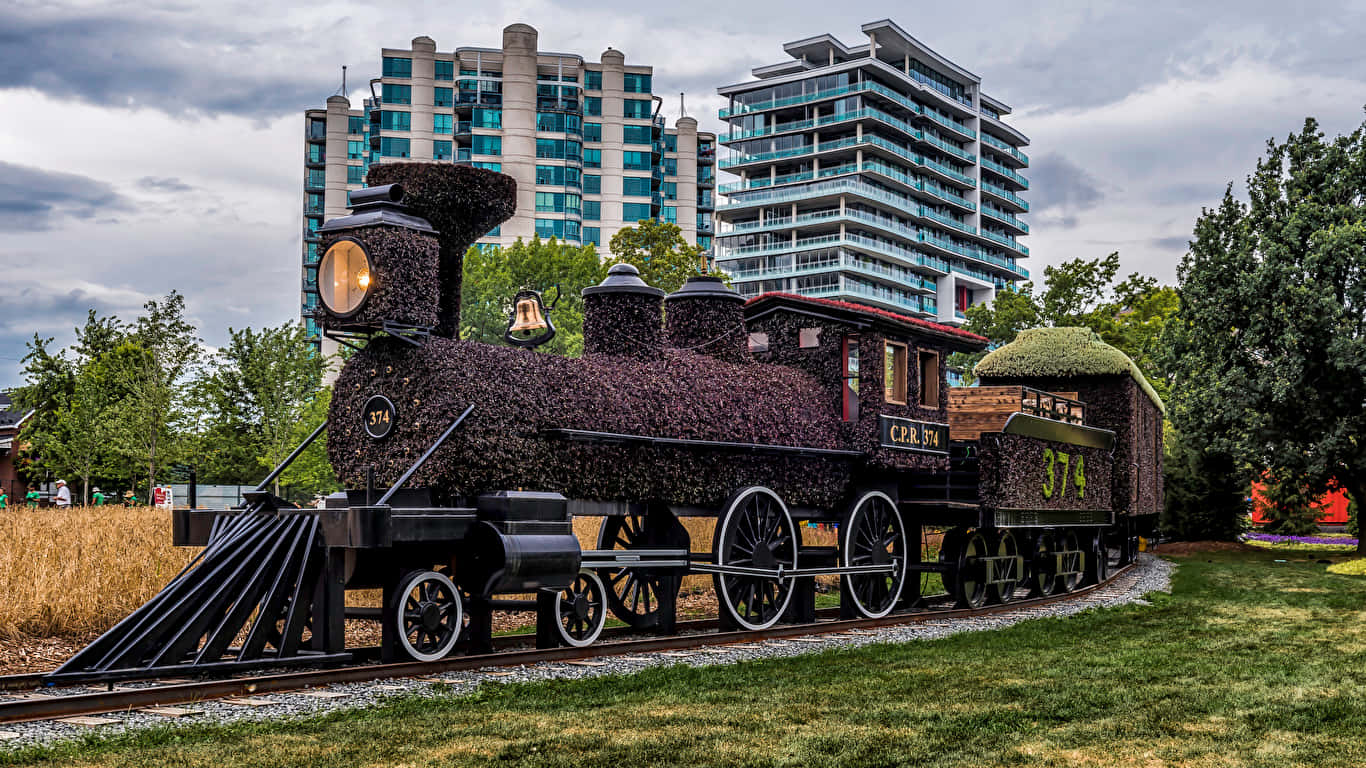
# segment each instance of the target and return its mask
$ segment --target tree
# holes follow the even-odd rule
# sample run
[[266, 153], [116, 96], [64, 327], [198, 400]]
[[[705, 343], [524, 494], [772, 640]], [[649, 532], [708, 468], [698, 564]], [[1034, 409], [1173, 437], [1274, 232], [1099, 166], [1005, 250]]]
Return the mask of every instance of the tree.
[[681, 287], [687, 278], [700, 273], [703, 268], [706, 248], [686, 243], [677, 224], [644, 219], [635, 225], [622, 228], [611, 239], [609, 248], [614, 257], [608, 266], [619, 263], [628, 263], [639, 268], [643, 281], [670, 294]]
[[[208, 449], [226, 443], [227, 452], [214, 454], [209, 468], [231, 474], [233, 482], [251, 482], [282, 461], [309, 432], [295, 438], [301, 420], [319, 394], [326, 360], [313, 352], [300, 323], [292, 322], [276, 328], [229, 330], [230, 342], [217, 352], [212, 370], [195, 383], [194, 389], [206, 412]], [[281, 481], [277, 478], [274, 491], [279, 494]]]
[[[986, 337], [996, 345], [1010, 344], [1021, 330], [1037, 327], [1078, 326], [1091, 328], [1105, 341], [1133, 358], [1161, 398], [1167, 395], [1168, 383], [1159, 352], [1162, 327], [1176, 309], [1176, 293], [1172, 288], [1159, 285], [1154, 278], [1133, 274], [1118, 284], [1114, 283], [1119, 267], [1119, 253], [1113, 252], [1100, 259], [1076, 259], [1045, 268], [1042, 291], [1036, 294], [1033, 282], [998, 291], [992, 303], [972, 306], [966, 312], [965, 329]], [[956, 353], [950, 357], [949, 364], [965, 371], [965, 380], [972, 381], [972, 368], [986, 352], [972, 354]]]
[[173, 291], [161, 301], [151, 300], [143, 306], [147, 313], [137, 319], [127, 340], [111, 353], [111, 373], [113, 382], [125, 390], [125, 396], [115, 409], [122, 453], [146, 467], [148, 499], [155, 484], [158, 470], [172, 455], [176, 436], [173, 425], [181, 414], [181, 387], [199, 356], [201, 342], [194, 327], [185, 317], [184, 297]]
[[[328, 494], [341, 488], [328, 458], [326, 448], [326, 432], [323, 433], [285, 470], [281, 477], [281, 483], [286, 487], [285, 496], [296, 501], [309, 501], [316, 494]], [[331, 397], [331, 387], [318, 389], [309, 400], [293, 425], [289, 438], [291, 446], [300, 445], [328, 416]]]
[[[512, 301], [518, 291], [524, 288], [547, 292], [546, 300], [557, 302], [550, 316], [557, 330], [556, 337], [539, 350], [574, 357], [582, 353], [583, 307], [580, 292], [583, 288], [599, 283], [606, 273], [593, 246], [577, 246], [552, 239], [546, 242], [535, 236], [529, 243], [519, 240], [510, 247], [486, 249], [470, 248], [465, 256], [461, 306], [461, 338], [493, 344], [502, 344], [509, 317], [513, 310]], [[554, 297], [558, 286], [559, 298]]]
[[1355, 499], [1366, 493], [1366, 331], [1366, 125], [1327, 142], [1312, 118], [1280, 145], [1272, 140], [1248, 181], [1249, 204], [1236, 202], [1230, 186], [1219, 209], [1202, 212], [1190, 253], [1183, 262], [1180, 309], [1168, 336], [1177, 396], [1173, 419], [1183, 422], [1202, 449], [1230, 455], [1253, 477], [1265, 472], [1298, 485], [1315, 498], [1339, 484]]

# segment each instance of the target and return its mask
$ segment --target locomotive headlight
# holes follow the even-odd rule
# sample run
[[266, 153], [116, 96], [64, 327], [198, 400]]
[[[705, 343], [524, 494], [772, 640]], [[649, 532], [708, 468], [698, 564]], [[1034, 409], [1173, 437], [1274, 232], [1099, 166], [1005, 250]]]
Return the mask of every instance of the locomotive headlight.
[[362, 244], [355, 239], [345, 238], [336, 242], [326, 251], [319, 264], [318, 281], [320, 299], [328, 312], [340, 318], [346, 318], [358, 312], [370, 293], [373, 281], [369, 256]]

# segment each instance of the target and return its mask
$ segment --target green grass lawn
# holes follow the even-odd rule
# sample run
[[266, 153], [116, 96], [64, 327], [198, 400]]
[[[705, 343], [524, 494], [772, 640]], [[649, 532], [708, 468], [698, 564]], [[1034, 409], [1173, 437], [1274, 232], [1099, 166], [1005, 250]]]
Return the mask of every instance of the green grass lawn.
[[0, 758], [0, 763], [144, 766], [587, 766], [686, 765], [762, 766], [891, 765], [960, 766], [1235, 766], [1366, 765], [1366, 578], [1328, 574], [1312, 559], [1274, 564], [1277, 553], [1254, 552], [1181, 557], [1173, 595], [1154, 596], [1152, 607], [1131, 606], [939, 640], [705, 669], [660, 668], [625, 677], [481, 687], [474, 696], [433, 701], [404, 700], [383, 708], [296, 722], [155, 732]]

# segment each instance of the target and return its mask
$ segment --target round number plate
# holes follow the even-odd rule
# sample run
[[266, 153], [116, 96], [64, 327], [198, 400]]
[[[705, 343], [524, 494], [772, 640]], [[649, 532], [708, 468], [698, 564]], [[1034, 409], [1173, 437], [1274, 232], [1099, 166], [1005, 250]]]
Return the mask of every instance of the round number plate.
[[370, 398], [364, 406], [363, 415], [363, 424], [368, 435], [376, 439], [381, 439], [390, 435], [396, 420], [396, 410], [394, 404], [386, 397], [382, 395], [375, 395]]

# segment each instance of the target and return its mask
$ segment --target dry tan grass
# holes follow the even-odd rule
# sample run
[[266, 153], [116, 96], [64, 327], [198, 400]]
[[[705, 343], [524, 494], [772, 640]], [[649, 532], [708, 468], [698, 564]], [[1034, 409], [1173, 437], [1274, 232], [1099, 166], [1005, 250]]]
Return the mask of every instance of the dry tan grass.
[[194, 555], [197, 550], [171, 546], [171, 513], [151, 507], [128, 508], [110, 506], [28, 510], [11, 508], [0, 519], [0, 640], [28, 637], [78, 637], [105, 630], [157, 593]]

